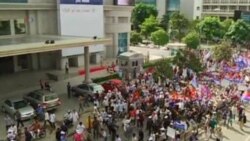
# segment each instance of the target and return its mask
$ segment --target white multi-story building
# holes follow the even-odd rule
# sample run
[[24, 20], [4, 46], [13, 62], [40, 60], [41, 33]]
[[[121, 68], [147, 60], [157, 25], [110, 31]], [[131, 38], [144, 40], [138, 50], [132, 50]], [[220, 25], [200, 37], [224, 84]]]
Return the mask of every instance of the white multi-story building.
[[[91, 28], [88, 29], [82, 25], [75, 27], [73, 27], [83, 34], [67, 34], [65, 27], [68, 27], [69, 32], [76, 21], [72, 20], [71, 24], [62, 26], [62, 20], [63, 18], [60, 11], [60, 5], [63, 0], [0, 0], [0, 48], [12, 49], [12, 46], [17, 46], [21, 44], [42, 43], [47, 40], [52, 40], [59, 41], [68, 39], [64, 36], [79, 36], [84, 35], [84, 37], [89, 38], [95, 36], [102, 38], [111, 38], [114, 44], [110, 45], [99, 47], [97, 46], [90, 49], [90, 63], [98, 63], [102, 57], [116, 57], [119, 52], [124, 52], [128, 50], [131, 27], [130, 19], [133, 6], [127, 5], [129, 6], [114, 4], [114, 0], [101, 0], [100, 9], [96, 9], [88, 5], [90, 4], [84, 5], [87, 6], [79, 11], [75, 10], [69, 12], [75, 12], [75, 14], [83, 13], [79, 18], [91, 23], [93, 19], [93, 25], [85, 25]], [[54, 69], [64, 69], [65, 62], [69, 62], [69, 66], [75, 67], [84, 66], [84, 52], [82, 48], [79, 53], [74, 52], [74, 48], [70, 49], [63, 49], [58, 51], [30, 53], [19, 55], [0, 57], [0, 67], [1, 65], [0, 73], [8, 73], [29, 70]], [[96, 13], [95, 17], [87, 17], [86, 12]], [[87, 2], [80, 0], [65, 0], [71, 2]], [[100, 23], [95, 23], [95, 19], [100, 19]], [[69, 9], [64, 9], [67, 13]], [[84, 17], [84, 11], [86, 16]], [[54, 35], [52, 36], [48, 36], [46, 35]], [[81, 6], [85, 4], [82, 3]], [[101, 34], [96, 34], [98, 32]]]
[[234, 16], [234, 11], [236, 10], [245, 11], [249, 11], [250, 9], [250, 0], [203, 0], [202, 7], [202, 16], [217, 16], [223, 19], [228, 18], [233, 18]]

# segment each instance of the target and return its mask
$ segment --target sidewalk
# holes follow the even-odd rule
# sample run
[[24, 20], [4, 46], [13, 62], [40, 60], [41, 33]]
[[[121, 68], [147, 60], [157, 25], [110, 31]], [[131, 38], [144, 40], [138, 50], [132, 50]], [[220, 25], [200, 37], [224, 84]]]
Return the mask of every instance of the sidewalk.
[[[70, 68], [69, 73], [70, 74], [66, 75], [64, 70], [51, 70], [31, 71], [20, 72], [16, 73], [3, 75], [0, 76], [0, 81], [2, 85], [0, 85], [1, 94], [0, 97], [0, 102], [1, 104], [2, 100], [8, 98], [6, 97], [11, 97], [19, 95], [22, 95], [29, 91], [40, 88], [39, 81], [40, 79], [44, 80], [49, 81], [53, 89], [59, 94], [63, 91], [60, 89], [66, 86], [67, 82], [71, 82], [71, 86], [76, 85], [84, 81], [84, 75], [80, 75], [79, 76], [78, 71], [84, 69], [84, 67], [79, 67], [81, 68]], [[104, 70], [100, 70], [102, 71], [92, 72], [90, 75], [91, 78], [95, 78], [109, 75], [109, 73]], [[49, 73], [56, 74], [62, 77], [66, 77], [62, 80], [58, 81], [49, 80], [46, 74], [47, 73]], [[114, 60], [115, 59], [112, 59], [108, 60], [104, 60], [103, 65], [111, 64]], [[99, 64], [97, 65], [90, 65], [90, 68], [98, 66]]]

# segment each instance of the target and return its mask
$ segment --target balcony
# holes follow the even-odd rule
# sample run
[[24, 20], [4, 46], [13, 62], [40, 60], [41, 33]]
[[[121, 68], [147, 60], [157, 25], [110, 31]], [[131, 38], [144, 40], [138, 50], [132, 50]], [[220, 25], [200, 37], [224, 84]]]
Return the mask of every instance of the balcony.
[[203, 5], [247, 5], [245, 4], [250, 5], [250, 0], [204, 0], [203, 3]]

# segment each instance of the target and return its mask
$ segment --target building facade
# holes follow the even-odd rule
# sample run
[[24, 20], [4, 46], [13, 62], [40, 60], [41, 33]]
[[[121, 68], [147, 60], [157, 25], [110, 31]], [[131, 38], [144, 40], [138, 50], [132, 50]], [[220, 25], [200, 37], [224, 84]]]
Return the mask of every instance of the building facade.
[[201, 18], [202, 8], [202, 0], [181, 0], [180, 3], [180, 11], [187, 19], [192, 20], [200, 19]]
[[148, 4], [155, 5], [158, 11], [158, 18], [162, 18], [163, 15], [168, 14], [170, 15], [171, 14], [176, 11], [180, 11], [180, 0], [136, 0], [136, 3], [143, 3]]
[[[60, 1], [54, 0], [0, 0], [0, 39], [14, 40], [12, 41], [7, 41], [12, 44], [15, 44], [14, 38], [20, 38], [20, 40], [25, 40], [22, 42], [28, 42], [25, 38], [21, 38], [26, 36], [45, 35], [61, 36], [61, 29], [59, 9], [60, 9], [59, 4]], [[103, 0], [103, 7], [102, 11], [103, 15], [98, 15], [103, 21], [103, 37], [109, 37], [113, 39], [113, 44], [106, 47], [101, 47], [101, 51], [97, 46], [95, 51], [91, 52], [90, 57], [90, 63], [98, 63], [102, 58], [109, 57], [116, 57], [120, 53], [129, 50], [129, 36], [131, 24], [130, 19], [133, 6], [124, 6], [114, 5], [113, 0]], [[4, 69], [1, 68], [0, 73], [16, 72], [28, 70], [53, 69], [64, 69], [65, 63], [68, 62], [70, 66], [75, 67], [84, 66], [84, 56], [82, 51], [82, 54], [74, 55], [63, 56], [63, 50], [57, 51], [14, 56], [8, 57], [4, 57], [0, 58], [0, 64]], [[35, 42], [35, 39], [29, 38], [29, 42]], [[82, 27], [77, 27], [80, 29]]]
[[221, 18], [221, 19], [232, 18], [234, 17], [234, 11], [236, 10], [245, 11], [249, 11], [250, 9], [250, 0], [203, 0], [202, 7], [202, 16], [217, 16]]

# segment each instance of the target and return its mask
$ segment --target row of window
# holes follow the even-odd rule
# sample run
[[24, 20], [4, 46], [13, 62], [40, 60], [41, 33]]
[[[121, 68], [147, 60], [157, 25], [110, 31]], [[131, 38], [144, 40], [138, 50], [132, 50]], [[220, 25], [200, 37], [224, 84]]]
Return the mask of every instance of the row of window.
[[246, 6], [242, 6], [236, 7], [238, 6], [204, 6], [203, 9], [204, 12], [209, 11], [215, 11], [226, 12], [238, 10], [244, 11], [248, 11], [249, 8], [250, 10], [250, 7]]
[[15, 19], [13, 20], [0, 20], [0, 36], [8, 35], [12, 35], [15, 34], [13, 35], [25, 34], [26, 32], [26, 28], [24, 19]]
[[204, 3], [249, 3], [250, 1], [248, 0], [204, 0]]

